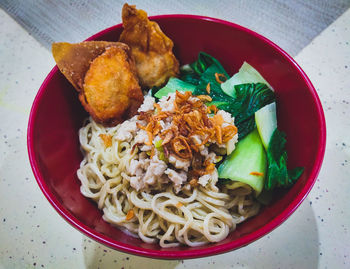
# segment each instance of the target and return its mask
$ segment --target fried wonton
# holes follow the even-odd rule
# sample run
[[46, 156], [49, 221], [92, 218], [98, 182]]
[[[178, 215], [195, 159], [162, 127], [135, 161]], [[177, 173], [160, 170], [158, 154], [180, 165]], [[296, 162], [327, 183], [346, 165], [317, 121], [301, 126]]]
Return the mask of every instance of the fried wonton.
[[116, 42], [94, 41], [88, 41], [76, 44], [62, 43], [54, 43], [52, 46], [52, 52], [58, 67], [65, 76], [79, 92], [79, 98], [84, 107], [90, 114], [94, 120], [107, 126], [112, 126], [121, 122], [133, 116], [143, 101], [143, 95], [137, 79], [134, 61], [131, 56], [129, 47], [122, 43]]
[[157, 23], [149, 20], [145, 11], [136, 9], [135, 6], [124, 4], [122, 11], [122, 17], [124, 29], [120, 37], [119, 41], [128, 45], [131, 49], [132, 54], [134, 57], [136, 65], [137, 74], [142, 88], [150, 88], [154, 86], [160, 86], [166, 83], [169, 78], [173, 76], [177, 76], [179, 72], [179, 64], [172, 51], [173, 47], [173, 41], [164, 34]]

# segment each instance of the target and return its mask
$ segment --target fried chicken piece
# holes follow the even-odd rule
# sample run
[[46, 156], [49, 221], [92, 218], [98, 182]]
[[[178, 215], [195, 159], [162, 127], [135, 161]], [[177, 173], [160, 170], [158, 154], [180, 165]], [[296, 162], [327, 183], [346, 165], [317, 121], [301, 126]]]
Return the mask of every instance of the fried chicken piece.
[[154, 86], [160, 86], [165, 84], [170, 77], [177, 76], [179, 72], [179, 64], [172, 51], [173, 41], [164, 34], [157, 23], [149, 20], [145, 11], [136, 9], [135, 6], [124, 4], [122, 11], [122, 17], [124, 30], [120, 36], [119, 41], [129, 45], [136, 64], [137, 74], [142, 88], [150, 88]]
[[137, 79], [134, 61], [132, 59], [129, 47], [122, 43], [117, 42], [95, 41], [89, 41], [75, 44], [63, 43], [54, 43], [52, 46], [52, 52], [59, 69], [77, 90], [79, 93], [79, 98], [86, 111], [88, 111], [95, 121], [103, 124], [107, 126], [112, 126], [129, 118], [136, 114], [138, 107], [143, 103], [143, 95]]

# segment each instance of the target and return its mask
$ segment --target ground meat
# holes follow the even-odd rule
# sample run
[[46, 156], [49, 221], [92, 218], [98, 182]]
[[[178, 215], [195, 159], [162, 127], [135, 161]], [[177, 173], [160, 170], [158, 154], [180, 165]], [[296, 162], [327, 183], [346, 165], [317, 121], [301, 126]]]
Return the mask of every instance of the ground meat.
[[138, 191], [145, 188], [146, 187], [144, 182], [141, 178], [140, 176], [132, 176], [134, 177], [130, 177], [130, 185], [135, 189]]
[[226, 126], [234, 124], [234, 119], [235, 118], [231, 117], [231, 114], [223, 110], [219, 110], [217, 113], [217, 115], [221, 115], [224, 121], [224, 124], [223, 122], [222, 127], [226, 127]]
[[202, 176], [198, 179], [198, 183], [204, 187], [208, 184], [213, 185], [211, 186], [215, 189], [216, 188], [215, 186], [218, 180], [218, 173], [216, 168], [211, 174], [206, 174]]
[[[201, 144], [202, 144], [203, 140], [202, 139], [199, 135], [192, 135], [191, 138], [194, 143], [198, 145]], [[203, 150], [205, 146], [203, 145], [202, 145], [198, 148], [201, 150]]]
[[141, 176], [144, 174], [144, 170], [146, 170], [148, 166], [149, 166], [151, 161], [149, 158], [144, 158], [146, 159], [140, 159], [138, 160], [132, 159], [128, 168], [128, 173], [131, 175]]
[[135, 139], [135, 143], [138, 144], [143, 144], [148, 143], [149, 139], [149, 138], [146, 131], [141, 129], [141, 130], [138, 131], [136, 136]]
[[143, 104], [139, 107], [138, 112], [146, 112], [152, 110], [154, 110], [155, 98], [154, 98], [150, 96], [145, 96]]
[[205, 157], [207, 157], [209, 153], [208, 149], [209, 148], [205, 147], [204, 148], [200, 150], [200, 154]]
[[151, 150], [152, 148], [150, 147], [152, 146], [144, 145], [140, 147], [140, 150], [144, 152], [152, 151]]
[[[130, 185], [138, 190], [147, 188], [148, 186], [156, 184], [158, 179], [161, 179], [167, 167], [166, 163], [158, 158], [155, 154], [152, 159], [144, 158], [143, 153], [140, 153], [140, 157], [139, 160], [134, 160], [136, 159], [131, 160], [128, 170], [129, 175], [131, 175], [130, 180]], [[165, 183], [168, 179], [162, 179]]]
[[[206, 139], [206, 136], [197, 134], [190, 136], [194, 144], [201, 145], [192, 156], [200, 161], [185, 159], [181, 158], [174, 153], [168, 143], [173, 137], [174, 133], [178, 132], [187, 138], [189, 134], [178, 128], [182, 126], [175, 124], [171, 113], [175, 111], [174, 103], [176, 97], [176, 93], [172, 93], [167, 96], [162, 97], [158, 103], [162, 112], [170, 112], [165, 114], [170, 116], [160, 117], [158, 121], [162, 131], [171, 128], [171, 132], [162, 133], [157, 130], [149, 133], [142, 129], [138, 128], [136, 122], [145, 127], [148, 123], [147, 117], [143, 120], [139, 120], [137, 116], [123, 123], [118, 130], [117, 139], [130, 142], [136, 145], [139, 151], [134, 160], [131, 160], [127, 171], [130, 178], [130, 185], [138, 190], [149, 190], [156, 189], [167, 183], [171, 183], [176, 193], [184, 189], [190, 190], [192, 188], [187, 179], [187, 174], [192, 163], [194, 169], [202, 169], [202, 162], [206, 161], [205, 166], [216, 161], [216, 152], [213, 146], [217, 148], [223, 148], [223, 155], [228, 147], [233, 148], [237, 140], [237, 135], [227, 143], [218, 144], [217, 139], [210, 139], [207, 143], [214, 144], [210, 146], [201, 143]], [[210, 187], [213, 189], [218, 189], [215, 185], [218, 180], [218, 174], [216, 169], [210, 174], [206, 174], [198, 178], [198, 184], [204, 187]], [[155, 99], [150, 96], [146, 96], [143, 103], [138, 111], [144, 113], [149, 111], [155, 111]], [[234, 118], [227, 112], [219, 110], [216, 115], [221, 115], [223, 122], [222, 127], [234, 124]], [[154, 144], [161, 139], [169, 146], [164, 146], [163, 149], [155, 148]], [[195, 97], [190, 97], [189, 102], [197, 102], [199, 99]], [[166, 163], [158, 158], [167, 158], [167, 163]], [[195, 167], [196, 163], [200, 163], [200, 167]], [[153, 117], [151, 112], [146, 115]], [[151, 141], [153, 146], [147, 145]], [[194, 114], [199, 111], [193, 111]], [[152, 141], [149, 140], [152, 135]], [[152, 154], [152, 159], [149, 158]]]
[[134, 175], [141, 176], [143, 172], [142, 165], [140, 161], [133, 159], [130, 162], [130, 164], [128, 168], [128, 172], [130, 175]]
[[165, 122], [162, 120], [159, 121], [159, 122], [161, 126], [163, 131], [169, 129], [172, 125], [171, 126], [171, 121], [165, 121]]
[[117, 132], [116, 139], [117, 140], [121, 141], [125, 141], [130, 142], [138, 128], [137, 129], [136, 122], [134, 121], [127, 121], [123, 122]]
[[[209, 152], [207, 147], [205, 145], [201, 145], [199, 148], [200, 152], [201, 155], [206, 157], [207, 156]], [[197, 144], [201, 144], [203, 142], [202, 138], [198, 135], [192, 135], [191, 138], [193, 142]]]
[[173, 164], [175, 168], [179, 169], [183, 169], [184, 171], [188, 171], [188, 169], [191, 163], [190, 164], [190, 160], [186, 160], [180, 159], [174, 155], [172, 154], [170, 154], [169, 159], [169, 163]]
[[212, 152], [208, 154], [207, 153], [206, 160], [207, 161], [211, 163], [215, 163], [216, 161], [216, 154]]
[[169, 168], [165, 170], [165, 174], [167, 174], [169, 178], [174, 184], [174, 188], [176, 193], [180, 191], [181, 189], [182, 184], [187, 181], [187, 174], [185, 171], [177, 172], [174, 170]]
[[163, 111], [174, 112], [174, 105], [175, 97], [175, 93], [171, 94], [170, 94], [167, 96], [162, 97], [158, 102], [162, 110]]
[[212, 173], [211, 176], [211, 180], [210, 178], [209, 184], [212, 190], [213, 189], [214, 191], [218, 191], [219, 190], [217, 186], [216, 185], [217, 181], [218, 183], [218, 172], [216, 168]]
[[211, 177], [211, 174], [206, 174], [202, 176], [198, 179], [198, 183], [204, 187], [207, 185]]
[[144, 152], [141, 152], [139, 155], [139, 160], [141, 160], [148, 159], [148, 155]]
[[167, 168], [167, 166], [165, 162], [161, 160], [160, 161], [156, 155], [151, 159], [151, 161], [149, 165], [143, 178], [144, 181], [149, 185], [154, 185], [159, 177], [161, 177], [164, 173], [164, 172]]

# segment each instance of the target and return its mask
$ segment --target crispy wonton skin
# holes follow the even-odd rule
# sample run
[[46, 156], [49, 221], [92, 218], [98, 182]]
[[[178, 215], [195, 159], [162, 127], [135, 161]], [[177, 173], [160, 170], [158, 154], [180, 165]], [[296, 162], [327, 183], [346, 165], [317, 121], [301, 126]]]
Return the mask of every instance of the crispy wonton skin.
[[117, 42], [95, 41], [88, 41], [76, 44], [64, 43], [54, 43], [52, 46], [52, 52], [59, 69], [77, 90], [79, 93], [79, 98], [84, 107], [90, 114], [94, 120], [107, 126], [112, 126], [121, 122], [133, 116], [143, 101], [143, 95], [137, 79], [134, 61], [132, 59], [129, 47], [123, 43]]
[[140, 82], [141, 88], [150, 88], [154, 86], [160, 86], [166, 83], [169, 78], [178, 75], [179, 71], [179, 64], [172, 51], [173, 47], [173, 41], [164, 34], [157, 23], [149, 20], [145, 11], [136, 9], [135, 6], [124, 4], [122, 11], [122, 17], [124, 29], [120, 37], [119, 41], [125, 43], [131, 48], [131, 52], [135, 60], [137, 73]]
[[122, 43], [117, 42], [97, 41], [87, 41], [89, 42], [84, 42], [73, 44], [65, 42], [52, 43], [52, 53], [57, 65], [60, 70], [71, 83], [78, 91], [82, 91], [83, 87], [84, 79], [86, 73], [90, 66], [90, 64], [95, 58], [103, 53], [108, 47], [112, 46], [116, 46], [127, 51], [129, 50], [128, 46]]
[[88, 106], [88, 111], [98, 119], [107, 125], [114, 125], [123, 121], [136, 113], [143, 100], [143, 95], [134, 72], [132, 63], [130, 64], [131, 59], [124, 50], [112, 46], [106, 49], [106, 51], [92, 62], [88, 71], [85, 76], [84, 91], [84, 96], [79, 97], [82, 103], [86, 102]]

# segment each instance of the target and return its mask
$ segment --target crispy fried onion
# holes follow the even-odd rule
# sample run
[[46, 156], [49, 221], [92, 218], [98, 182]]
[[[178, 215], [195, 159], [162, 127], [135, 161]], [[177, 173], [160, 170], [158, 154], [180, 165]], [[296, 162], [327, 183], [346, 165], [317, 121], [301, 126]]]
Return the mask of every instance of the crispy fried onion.
[[184, 159], [188, 159], [192, 158], [192, 152], [187, 140], [184, 136], [181, 135], [176, 137], [171, 141], [172, 148], [173, 150], [180, 158]]
[[[225, 75], [220, 73], [215, 73], [215, 77], [217, 82], [220, 84], [226, 81], [227, 79]], [[220, 79], [222, 78], [225, 80]]]
[[[191, 91], [183, 92], [177, 91], [174, 104], [174, 112], [162, 111], [160, 104], [154, 104], [156, 111], [142, 112], [137, 118], [146, 121], [146, 125], [137, 124], [138, 128], [145, 130], [147, 133], [149, 141], [145, 144], [154, 147], [152, 144], [153, 138], [158, 135], [161, 137], [165, 155], [173, 154], [177, 158], [181, 160], [190, 160], [192, 163], [191, 175], [195, 181], [199, 176], [213, 172], [215, 168], [214, 164], [209, 162], [205, 162], [200, 153], [201, 147], [208, 143], [216, 143], [221, 144], [226, 143], [237, 134], [237, 128], [232, 124], [224, 123], [223, 117], [219, 114], [217, 114], [218, 110], [215, 105], [206, 106], [203, 102], [209, 102], [213, 99], [208, 95], [203, 95], [192, 97]], [[170, 128], [163, 130], [161, 126], [160, 121], [169, 117], [173, 118]], [[197, 136], [201, 138], [201, 143], [196, 142], [193, 136]], [[215, 114], [210, 118], [208, 114]]]

